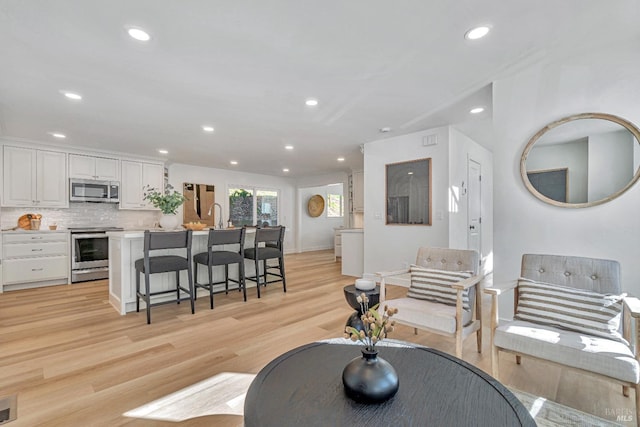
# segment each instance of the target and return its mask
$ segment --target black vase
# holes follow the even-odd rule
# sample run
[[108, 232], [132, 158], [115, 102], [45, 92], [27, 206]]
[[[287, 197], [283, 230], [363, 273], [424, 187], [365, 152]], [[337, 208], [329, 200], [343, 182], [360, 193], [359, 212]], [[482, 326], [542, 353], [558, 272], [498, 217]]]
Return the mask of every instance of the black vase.
[[342, 374], [342, 378], [346, 394], [355, 401], [361, 403], [382, 403], [395, 395], [399, 387], [399, 380], [395, 369], [384, 359], [377, 357], [377, 350], [372, 350], [362, 349], [362, 357], [355, 358], [347, 364]]

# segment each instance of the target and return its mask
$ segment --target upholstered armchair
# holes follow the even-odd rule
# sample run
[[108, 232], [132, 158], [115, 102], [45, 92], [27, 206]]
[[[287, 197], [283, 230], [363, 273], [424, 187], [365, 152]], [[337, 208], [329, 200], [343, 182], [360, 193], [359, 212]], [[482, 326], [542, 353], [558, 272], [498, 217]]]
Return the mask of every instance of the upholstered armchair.
[[[515, 354], [517, 364], [521, 364], [521, 356], [575, 369], [622, 384], [624, 396], [628, 396], [630, 386], [635, 389], [636, 413], [640, 407], [640, 365], [637, 351], [638, 345], [638, 330], [640, 314], [640, 300], [622, 294], [619, 262], [608, 260], [566, 256], [525, 254], [522, 258], [520, 279], [505, 286], [487, 288], [483, 291], [492, 297], [491, 324], [491, 355], [493, 376], [499, 378], [499, 352]], [[514, 321], [499, 321], [498, 297], [508, 291], [514, 291]]]
[[[380, 309], [386, 304], [391, 307], [398, 308], [398, 312], [393, 319], [398, 323], [413, 327], [416, 333], [420, 329], [455, 338], [456, 346], [456, 357], [461, 358], [463, 340], [476, 332], [478, 353], [482, 350], [481, 295], [478, 289], [482, 276], [478, 274], [479, 266], [479, 257], [477, 251], [467, 250], [421, 247], [418, 252], [415, 264], [404, 270], [376, 273], [380, 282]], [[389, 281], [397, 283], [402, 283], [410, 285], [406, 297], [386, 301], [386, 285]]]

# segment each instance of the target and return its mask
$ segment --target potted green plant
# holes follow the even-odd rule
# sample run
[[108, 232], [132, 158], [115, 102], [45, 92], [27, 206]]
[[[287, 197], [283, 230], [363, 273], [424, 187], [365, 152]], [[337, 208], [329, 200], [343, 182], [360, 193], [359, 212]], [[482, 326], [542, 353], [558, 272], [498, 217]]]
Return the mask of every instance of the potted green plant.
[[173, 229], [177, 228], [179, 221], [177, 215], [177, 210], [186, 200], [183, 194], [177, 191], [169, 183], [162, 192], [153, 187], [145, 186], [143, 199], [148, 201], [155, 207], [159, 209], [162, 213], [160, 220], [160, 226], [164, 229]]

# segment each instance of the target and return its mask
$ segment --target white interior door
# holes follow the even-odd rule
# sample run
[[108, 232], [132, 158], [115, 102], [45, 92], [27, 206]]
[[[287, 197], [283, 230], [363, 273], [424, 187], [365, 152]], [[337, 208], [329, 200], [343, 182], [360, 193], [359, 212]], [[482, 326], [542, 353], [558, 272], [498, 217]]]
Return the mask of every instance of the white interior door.
[[482, 231], [481, 214], [481, 164], [474, 160], [468, 158], [468, 249], [476, 250], [480, 255], [480, 259], [482, 259], [481, 235]]

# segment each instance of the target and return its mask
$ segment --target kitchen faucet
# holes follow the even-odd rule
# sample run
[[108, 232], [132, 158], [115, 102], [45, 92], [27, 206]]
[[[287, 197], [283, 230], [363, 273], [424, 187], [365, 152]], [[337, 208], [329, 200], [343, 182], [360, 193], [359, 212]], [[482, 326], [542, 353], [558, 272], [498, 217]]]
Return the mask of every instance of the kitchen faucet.
[[214, 206], [217, 206], [219, 209], [219, 216], [218, 229], [222, 229], [223, 228], [222, 211], [222, 206], [218, 203], [214, 202], [211, 206], [208, 212], [208, 216], [210, 216], [212, 214]]

